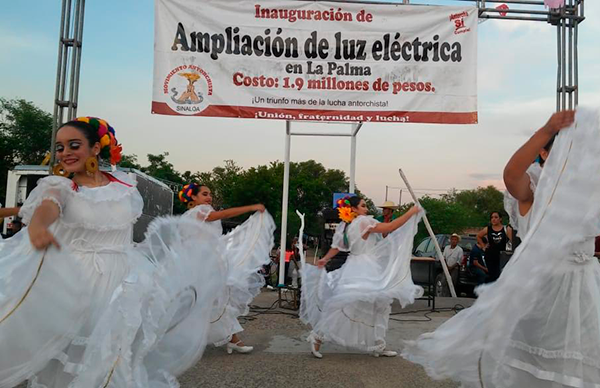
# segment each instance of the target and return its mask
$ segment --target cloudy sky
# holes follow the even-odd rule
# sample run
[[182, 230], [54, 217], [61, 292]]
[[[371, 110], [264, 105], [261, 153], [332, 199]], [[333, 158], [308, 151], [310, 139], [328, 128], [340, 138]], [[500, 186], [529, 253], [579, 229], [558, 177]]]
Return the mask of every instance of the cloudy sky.
[[[545, 123], [555, 107], [556, 70], [556, 29], [548, 24], [539, 22], [489, 21], [479, 25], [478, 77], [479, 125], [365, 124], [359, 134], [356, 181], [359, 188], [376, 202], [383, 201], [386, 186], [402, 187], [397, 168], [403, 168], [414, 187], [421, 193], [436, 193], [449, 188], [467, 189], [492, 183], [502, 189], [501, 172], [510, 155], [537, 129]], [[87, 1], [80, 92], [79, 114], [105, 117], [116, 129], [126, 153], [138, 155], [144, 163], [146, 154], [168, 151], [170, 160], [178, 170], [207, 171], [231, 158], [245, 168], [284, 159], [284, 121], [175, 117], [150, 115], [152, 85], [154, 4], [152, 0]], [[60, 0], [34, 2], [13, 1], [4, 3], [0, 21], [0, 97], [28, 99], [51, 113], [53, 106], [60, 13]], [[580, 104], [600, 107], [600, 0], [586, 1], [586, 20], [581, 24], [579, 53]], [[292, 144], [292, 161], [314, 159], [329, 167], [349, 171], [350, 140], [338, 138], [294, 138]], [[329, 130], [344, 130], [344, 125], [318, 124]], [[315, 124], [294, 123], [294, 129], [313, 128]], [[392, 190], [389, 198], [397, 201], [398, 191]], [[435, 4], [452, 3], [441, 0], [430, 0]]]

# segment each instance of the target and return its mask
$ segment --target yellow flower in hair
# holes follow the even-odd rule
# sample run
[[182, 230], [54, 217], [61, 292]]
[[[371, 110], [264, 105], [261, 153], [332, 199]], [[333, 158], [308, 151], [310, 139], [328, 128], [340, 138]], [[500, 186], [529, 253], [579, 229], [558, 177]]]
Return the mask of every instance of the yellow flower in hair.
[[352, 211], [351, 207], [339, 207], [338, 210], [339, 216], [342, 221], [347, 223], [351, 223], [354, 218], [356, 218], [357, 214], [356, 213]]
[[110, 137], [106, 133], [100, 140], [100, 144], [102, 148], [106, 146], [110, 145]]

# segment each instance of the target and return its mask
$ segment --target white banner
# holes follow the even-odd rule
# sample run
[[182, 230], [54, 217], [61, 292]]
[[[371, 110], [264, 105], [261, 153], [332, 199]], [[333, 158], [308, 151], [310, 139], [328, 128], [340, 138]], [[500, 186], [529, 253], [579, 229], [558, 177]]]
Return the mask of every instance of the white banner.
[[249, 1], [245, 0], [155, 0], [155, 46], [152, 112], [158, 114], [321, 121], [404, 122], [470, 124], [477, 123], [477, 32], [478, 16], [476, 7], [464, 7], [321, 2], [292, 0]]

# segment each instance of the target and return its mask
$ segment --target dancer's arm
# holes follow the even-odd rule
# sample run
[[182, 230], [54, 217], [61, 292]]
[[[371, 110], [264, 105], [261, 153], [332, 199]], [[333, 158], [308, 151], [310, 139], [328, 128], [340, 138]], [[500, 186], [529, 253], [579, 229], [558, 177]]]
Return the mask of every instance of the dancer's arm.
[[219, 211], [212, 211], [205, 220], [210, 222], [223, 219], [232, 218], [246, 213], [255, 211], [264, 212], [266, 208], [261, 204], [257, 204], [253, 205], [231, 208]]
[[339, 249], [335, 248], [331, 248], [324, 257], [317, 261], [316, 265], [320, 268], [324, 267], [328, 262], [340, 252]]
[[533, 194], [530, 187], [530, 177], [526, 172], [528, 168], [538, 156], [540, 151], [552, 138], [556, 133], [572, 124], [574, 120], [574, 111], [569, 110], [555, 113], [551, 117], [546, 124], [533, 135], [511, 158], [505, 167], [503, 176], [506, 187], [509, 193], [519, 201], [520, 205], [533, 202]]
[[13, 216], [17, 216], [19, 212], [20, 208], [21, 207], [14, 207], [12, 208], [0, 208], [0, 218], [3, 218]]
[[57, 204], [50, 200], [44, 200], [39, 207], [35, 210], [28, 228], [30, 240], [32, 244], [36, 249], [41, 250], [46, 248], [51, 244], [59, 248], [60, 247], [54, 236], [53, 236], [48, 229], [60, 216], [60, 210]]
[[362, 238], [366, 239], [370, 233], [382, 233], [380, 234], [390, 233], [401, 227], [403, 225], [413, 216], [417, 214], [420, 210], [418, 206], [413, 206], [404, 214], [391, 222], [387, 223], [378, 223], [365, 234]]

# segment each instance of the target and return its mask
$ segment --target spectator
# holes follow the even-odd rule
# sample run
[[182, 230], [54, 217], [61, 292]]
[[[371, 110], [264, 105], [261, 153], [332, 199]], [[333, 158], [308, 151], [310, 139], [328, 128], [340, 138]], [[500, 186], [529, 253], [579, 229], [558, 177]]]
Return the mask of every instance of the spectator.
[[487, 248], [488, 242], [487, 237], [483, 236], [473, 248], [471, 251], [469, 259], [469, 266], [472, 273], [476, 276], [477, 280], [477, 284], [480, 285], [487, 282], [488, 274], [488, 269], [485, 260], [485, 252]]
[[[382, 223], [389, 223], [396, 219], [399, 216], [395, 212], [398, 208], [393, 201], [385, 201], [382, 206], [377, 206], [382, 209], [382, 215], [375, 217], [376, 220]], [[385, 238], [388, 233], [385, 233], [381, 235]]]
[[6, 238], [14, 236], [17, 233], [22, 229], [22, 222], [20, 218], [17, 217], [16, 216], [8, 226], [6, 237]]
[[445, 260], [447, 264], [449, 273], [450, 273], [453, 284], [456, 285], [458, 281], [459, 270], [459, 266], [464, 254], [463, 250], [458, 244], [461, 238], [458, 234], [455, 233], [450, 236], [450, 244], [445, 247], [443, 254]]
[[478, 243], [482, 242], [483, 236], [487, 237], [488, 247], [485, 253], [488, 272], [488, 281], [491, 282], [497, 280], [500, 275], [500, 255], [502, 251], [506, 251], [507, 244], [512, 238], [513, 230], [509, 227], [505, 227], [502, 223], [502, 217], [499, 212], [495, 211], [490, 214], [490, 224], [479, 232], [477, 236]]

